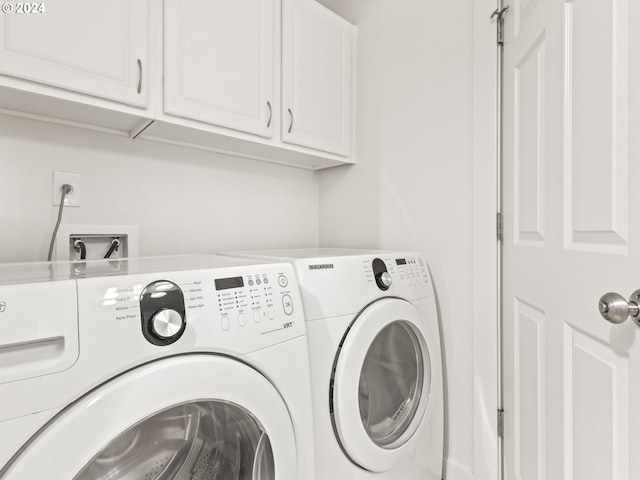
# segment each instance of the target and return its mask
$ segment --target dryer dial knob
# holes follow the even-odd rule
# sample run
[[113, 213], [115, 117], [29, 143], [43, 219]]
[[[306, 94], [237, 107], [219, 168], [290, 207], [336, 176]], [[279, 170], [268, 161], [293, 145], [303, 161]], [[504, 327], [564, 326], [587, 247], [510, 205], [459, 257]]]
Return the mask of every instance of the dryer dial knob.
[[183, 330], [184, 320], [178, 312], [172, 309], [164, 309], [154, 315], [151, 321], [151, 329], [152, 333], [162, 339], [171, 339], [177, 335]]
[[381, 289], [386, 290], [390, 287], [392, 283], [392, 279], [391, 275], [387, 272], [386, 271], [381, 273], [376, 276], [376, 282]]

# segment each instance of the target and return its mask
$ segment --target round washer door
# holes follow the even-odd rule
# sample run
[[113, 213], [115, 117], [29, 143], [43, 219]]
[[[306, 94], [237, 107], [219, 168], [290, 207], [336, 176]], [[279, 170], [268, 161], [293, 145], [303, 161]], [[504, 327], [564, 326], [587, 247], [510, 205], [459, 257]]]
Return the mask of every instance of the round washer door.
[[420, 312], [406, 300], [388, 298], [376, 302], [365, 309], [354, 321], [344, 339], [335, 362], [332, 399], [334, 428], [337, 433], [343, 449], [353, 462], [368, 470], [375, 472], [388, 471], [405, 459], [427, 408], [431, 384], [431, 363]]
[[68, 407], [35, 436], [4, 472], [3, 479], [60, 478], [79, 480], [168, 480], [226, 478], [242, 480], [296, 480], [296, 450], [294, 429], [285, 402], [271, 383], [255, 370], [237, 361], [221, 356], [197, 354], [166, 358], [137, 368], [111, 380]]

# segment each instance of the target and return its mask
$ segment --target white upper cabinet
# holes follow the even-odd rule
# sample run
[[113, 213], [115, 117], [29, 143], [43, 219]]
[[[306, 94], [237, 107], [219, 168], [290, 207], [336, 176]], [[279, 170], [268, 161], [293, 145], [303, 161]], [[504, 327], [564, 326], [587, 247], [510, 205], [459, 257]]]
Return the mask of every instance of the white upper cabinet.
[[0, 20], [0, 74], [10, 77], [109, 100], [136, 107], [146, 107], [148, 102], [147, 90], [149, 50], [149, 0], [112, 0], [101, 2], [82, 0], [43, 2], [44, 11], [36, 13], [17, 13], [20, 6], [29, 8], [36, 4], [10, 2], [14, 7], [14, 12], [3, 14]]
[[[225, 154], [312, 169], [355, 163], [350, 139], [353, 131], [352, 72], [355, 55], [355, 27], [314, 0], [110, 0], [102, 2], [83, 0], [44, 2], [44, 13], [3, 13], [0, 17], [0, 108], [1, 112], [123, 135], [208, 150]], [[9, 2], [14, 8], [24, 4]]]
[[271, 138], [273, 129], [274, 103], [275, 0], [165, 0], [164, 30], [164, 77], [164, 113]]
[[346, 156], [350, 154], [352, 128], [351, 124], [352, 46], [355, 33], [354, 26], [313, 0], [283, 0], [282, 117], [282, 141]]

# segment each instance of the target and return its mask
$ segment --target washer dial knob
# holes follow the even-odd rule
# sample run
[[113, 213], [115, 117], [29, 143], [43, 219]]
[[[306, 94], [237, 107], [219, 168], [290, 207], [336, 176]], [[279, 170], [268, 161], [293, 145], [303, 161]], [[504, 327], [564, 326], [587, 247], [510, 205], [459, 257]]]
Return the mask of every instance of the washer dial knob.
[[184, 322], [182, 316], [176, 311], [172, 309], [164, 309], [154, 315], [151, 321], [151, 332], [162, 339], [171, 339], [181, 332]]
[[385, 263], [382, 259], [378, 258], [374, 258], [372, 262], [372, 268], [375, 280], [377, 286], [380, 290], [384, 291], [388, 290], [392, 282], [392, 278], [388, 271]]
[[158, 346], [166, 346], [175, 342], [182, 336], [186, 329], [186, 311], [183, 293], [179, 286], [173, 282], [166, 280], [158, 280], [147, 285], [142, 291], [139, 302], [140, 306], [142, 332], [147, 341]]
[[386, 290], [390, 287], [392, 283], [392, 279], [391, 275], [387, 272], [383, 272], [376, 276], [376, 281], [378, 285], [381, 289]]

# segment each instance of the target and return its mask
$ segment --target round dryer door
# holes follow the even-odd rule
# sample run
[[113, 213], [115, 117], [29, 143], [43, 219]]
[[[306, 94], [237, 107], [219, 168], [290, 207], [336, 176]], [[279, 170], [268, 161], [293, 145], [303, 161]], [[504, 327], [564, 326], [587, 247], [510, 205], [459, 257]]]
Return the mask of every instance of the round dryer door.
[[419, 311], [408, 302], [400, 299], [383, 299], [367, 307], [354, 321], [342, 342], [335, 364], [332, 399], [334, 427], [343, 449], [353, 462], [370, 471], [381, 472], [389, 470], [403, 460], [421, 423], [428, 405], [431, 382], [431, 362], [424, 328]]
[[60, 478], [78, 480], [203, 480], [214, 479], [255, 480], [295, 480], [296, 473], [295, 436], [292, 422], [285, 403], [274, 386], [258, 372], [240, 362], [214, 355], [186, 355], [157, 361], [135, 369], [112, 380], [86, 395], [60, 413], [34, 437], [0, 474], [1, 479]]

